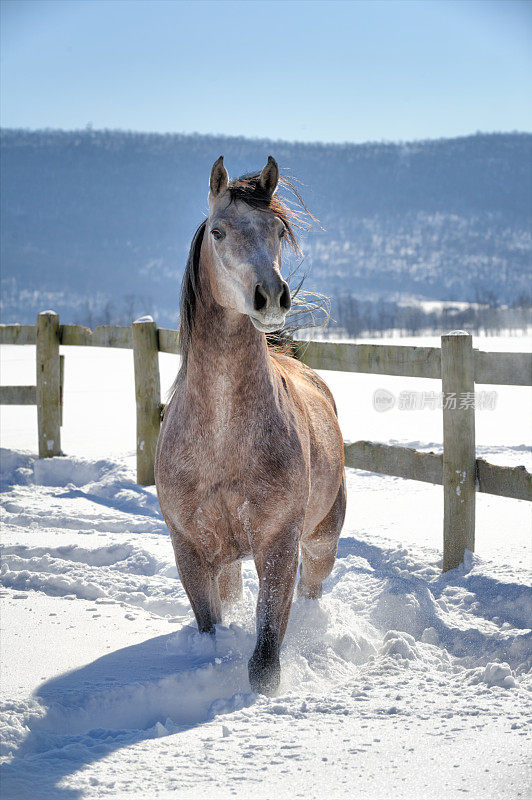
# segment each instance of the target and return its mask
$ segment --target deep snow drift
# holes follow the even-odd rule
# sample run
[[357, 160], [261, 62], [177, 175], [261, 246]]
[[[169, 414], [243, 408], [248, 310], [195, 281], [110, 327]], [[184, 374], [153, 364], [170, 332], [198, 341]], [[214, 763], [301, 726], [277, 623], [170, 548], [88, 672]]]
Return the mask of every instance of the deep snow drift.
[[[282, 654], [283, 679], [279, 695], [269, 700], [250, 693], [246, 665], [254, 644], [254, 607], [258, 583], [252, 562], [244, 562], [245, 598], [241, 605], [228, 609], [214, 641], [198, 634], [177, 574], [167, 530], [160, 515], [154, 489], [137, 486], [127, 448], [117, 432], [107, 441], [102, 407], [102, 426], [88, 430], [72, 422], [88, 408], [73, 377], [96, 353], [71, 348], [68, 352], [64, 442], [90, 443], [103, 458], [71, 456], [43, 461], [14, 448], [2, 452], [3, 523], [2, 602], [2, 791], [5, 798], [195, 797], [384, 798], [524, 797], [527, 791], [526, 728], [532, 661], [530, 597], [528, 590], [530, 510], [525, 502], [478, 496], [477, 550], [460, 569], [441, 575], [442, 488], [348, 470], [349, 507], [337, 561], [320, 601], [295, 601]], [[504, 463], [523, 463], [526, 417], [498, 418], [487, 411], [481, 421], [483, 456]], [[345, 438], [379, 438], [371, 426], [393, 427], [384, 415], [354, 414], [347, 376], [326, 375], [338, 396]], [[438, 447], [437, 412], [395, 412], [395, 438]], [[115, 400], [125, 403], [124, 418], [130, 422], [128, 353], [112, 353], [99, 375], [123, 381]], [[23, 447], [34, 432], [23, 409], [8, 409]], [[388, 386], [379, 376], [364, 376], [354, 400], [371, 396], [370, 386]], [[510, 408], [514, 390], [499, 387], [499, 406]], [[3, 348], [10, 356], [31, 359], [33, 348]], [[16, 362], [2, 374], [5, 383], [32, 381], [14, 376]]]

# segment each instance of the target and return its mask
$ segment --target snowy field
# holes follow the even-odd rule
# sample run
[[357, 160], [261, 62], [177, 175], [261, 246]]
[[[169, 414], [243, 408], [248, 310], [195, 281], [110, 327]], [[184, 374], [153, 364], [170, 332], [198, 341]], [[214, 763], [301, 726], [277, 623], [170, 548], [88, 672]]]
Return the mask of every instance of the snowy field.
[[[76, 798], [340, 798], [514, 798], [530, 796], [528, 725], [532, 684], [530, 503], [485, 495], [477, 495], [477, 547], [461, 568], [441, 576], [442, 488], [348, 469], [349, 504], [336, 564], [320, 601], [295, 601], [281, 657], [283, 676], [279, 696], [269, 699], [250, 693], [246, 665], [254, 645], [254, 608], [258, 582], [252, 562], [244, 563], [245, 597], [242, 605], [227, 609], [214, 642], [199, 636], [176, 570], [171, 547], [154, 490], [134, 483], [135, 410], [131, 351], [63, 347], [66, 356], [63, 446], [66, 458], [36, 460], [36, 408], [1, 408], [3, 529], [1, 668], [2, 799], [69, 800]], [[345, 440], [370, 439], [442, 451], [441, 410], [376, 410], [372, 406], [373, 391], [383, 387], [394, 393], [440, 391], [438, 381], [323, 372], [336, 397]], [[477, 387], [478, 391], [496, 391], [495, 406], [476, 413], [478, 454], [494, 463], [530, 465], [532, 391], [518, 387]], [[34, 347], [1, 346], [3, 384], [34, 384]], [[531, 338], [475, 340], [475, 346], [492, 350], [530, 350]], [[170, 386], [178, 366], [178, 357], [160, 355], [163, 390]], [[426, 339], [415, 344], [439, 344]]]

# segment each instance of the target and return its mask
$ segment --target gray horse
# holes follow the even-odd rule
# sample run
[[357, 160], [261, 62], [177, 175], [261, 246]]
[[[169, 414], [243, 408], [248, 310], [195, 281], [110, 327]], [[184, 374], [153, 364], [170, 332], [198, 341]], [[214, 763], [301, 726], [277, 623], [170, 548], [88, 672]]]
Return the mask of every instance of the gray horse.
[[222, 618], [222, 602], [237, 601], [242, 595], [241, 559], [253, 556], [259, 579], [256, 646], [248, 665], [252, 690], [273, 695], [280, 682], [280, 649], [289, 617], [301, 550], [299, 594], [310, 599], [321, 596], [322, 582], [332, 570], [345, 513], [345, 485], [343, 444], [332, 395], [322, 380], [306, 365], [270, 346], [265, 334], [282, 328], [291, 306], [290, 292], [280, 273], [282, 242], [298, 250], [292, 223], [298, 217], [278, 198], [279, 170], [272, 156], [260, 173], [230, 180], [221, 156], [210, 171], [209, 216], [199, 227], [193, 239], [182, 286], [180, 324], [182, 363], [163, 421], [156, 454], [155, 475], [160, 506], [171, 535], [178, 570], [201, 632], [212, 633]]

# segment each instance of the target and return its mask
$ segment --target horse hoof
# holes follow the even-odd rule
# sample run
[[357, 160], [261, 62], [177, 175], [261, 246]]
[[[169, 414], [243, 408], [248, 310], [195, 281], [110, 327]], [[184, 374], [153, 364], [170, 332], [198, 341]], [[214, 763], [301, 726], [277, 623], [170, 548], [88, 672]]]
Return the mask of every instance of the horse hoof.
[[212, 625], [208, 627], [206, 626], [198, 626], [198, 630], [200, 634], [206, 634], [212, 636], [210, 637], [214, 637], [216, 633], [216, 626]]
[[281, 670], [279, 661], [271, 662], [258, 661], [252, 658], [249, 662], [248, 667], [249, 680], [252, 691], [268, 696], [273, 696], [279, 687]]

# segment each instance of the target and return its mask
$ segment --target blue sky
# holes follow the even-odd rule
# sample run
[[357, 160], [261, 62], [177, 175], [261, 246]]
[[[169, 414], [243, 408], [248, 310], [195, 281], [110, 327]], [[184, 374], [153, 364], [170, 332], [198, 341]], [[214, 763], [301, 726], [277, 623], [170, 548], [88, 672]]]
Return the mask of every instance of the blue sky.
[[486, 131], [532, 130], [532, 3], [515, 0], [391, 0], [328, 2], [246, 0], [242, 2], [149, 0], [2, 0], [2, 67], [1, 120], [4, 127], [115, 128], [147, 131], [215, 133], [305, 141], [411, 140]]

